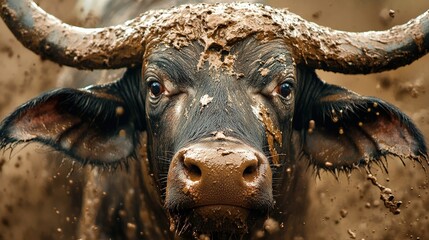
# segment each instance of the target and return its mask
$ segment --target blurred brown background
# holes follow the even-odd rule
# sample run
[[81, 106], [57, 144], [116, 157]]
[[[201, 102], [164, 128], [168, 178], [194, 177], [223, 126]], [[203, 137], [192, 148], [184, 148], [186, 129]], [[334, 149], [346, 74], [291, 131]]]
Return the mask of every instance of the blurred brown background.
[[[405, 168], [399, 159], [389, 158], [389, 175], [377, 168], [373, 169], [380, 182], [393, 190], [396, 199], [403, 201], [402, 212], [398, 215], [392, 215], [379, 199], [379, 190], [367, 181], [365, 172], [355, 171], [350, 178], [343, 175], [337, 181], [331, 174], [322, 173], [320, 178], [313, 175], [310, 188], [312, 199], [308, 220], [302, 223], [308, 227], [309, 239], [429, 239], [429, 182], [428, 177], [420, 166], [406, 160]], [[75, 239], [72, 233], [76, 227], [76, 219], [80, 210], [64, 207], [74, 191], [80, 191], [75, 183], [82, 177], [82, 167], [73, 167], [67, 159], [61, 166], [49, 164], [49, 157], [43, 152], [50, 151], [34, 144], [23, 148], [19, 147], [11, 155], [7, 151], [0, 159], [0, 239]], [[381, 30], [403, 23], [429, 9], [429, 1], [425, 0], [290, 0], [286, 1], [267, 1], [273, 7], [286, 7], [308, 20], [337, 29], [351, 31]], [[409, 66], [379, 74], [350, 76], [320, 72], [323, 80], [344, 86], [360, 94], [376, 96], [394, 104], [411, 117], [429, 140], [429, 92], [429, 55]], [[2, 119], [19, 105], [43, 92], [56, 87], [58, 75], [64, 68], [48, 61], [44, 61], [21, 46], [14, 38], [4, 24], [0, 21], [0, 115]], [[69, 23], [80, 25], [91, 25], [97, 21], [96, 12], [81, 11], [74, 0], [39, 0], [40, 5], [47, 11]]]

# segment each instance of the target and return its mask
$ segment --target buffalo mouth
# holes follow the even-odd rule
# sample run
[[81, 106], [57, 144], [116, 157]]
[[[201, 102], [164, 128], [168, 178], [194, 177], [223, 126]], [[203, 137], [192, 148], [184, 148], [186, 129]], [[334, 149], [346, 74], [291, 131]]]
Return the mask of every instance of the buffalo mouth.
[[177, 211], [170, 211], [170, 230], [175, 231], [176, 235], [177, 236], [184, 239], [192, 238], [199, 239], [240, 239], [249, 234], [250, 230], [256, 223], [257, 219], [262, 219], [266, 215], [263, 211], [230, 205], [207, 205], [205, 206], [201, 206], [190, 209]]

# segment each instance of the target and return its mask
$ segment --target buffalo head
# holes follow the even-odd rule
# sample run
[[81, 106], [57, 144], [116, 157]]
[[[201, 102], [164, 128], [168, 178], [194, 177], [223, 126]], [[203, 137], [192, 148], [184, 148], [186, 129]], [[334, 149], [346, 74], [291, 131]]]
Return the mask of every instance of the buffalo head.
[[315, 69], [354, 74], [378, 72], [403, 66], [426, 54], [428, 47], [428, 12], [408, 23], [382, 32], [351, 33], [328, 29], [306, 21], [288, 11], [255, 4], [242, 3], [207, 5], [187, 5], [167, 10], [150, 11], [122, 25], [99, 29], [82, 29], [62, 23], [33, 4], [23, 1], [1, 0], [1, 16], [24, 45], [42, 56], [58, 63], [84, 69], [128, 68], [121, 79], [110, 84], [93, 86], [82, 89], [59, 89], [42, 95], [20, 107], [3, 121], [0, 130], [0, 146], [4, 148], [24, 142], [36, 141], [48, 145], [82, 163], [107, 167], [137, 160], [141, 134], [147, 132], [149, 169], [147, 173], [156, 182], [158, 195], [171, 222], [171, 228], [184, 237], [208, 234], [214, 237], [228, 237], [234, 235], [256, 234], [251, 226], [260, 226], [269, 217], [281, 222], [286, 222], [303, 162], [307, 160], [316, 170], [345, 171], [379, 162], [389, 154], [422, 162], [427, 156], [425, 143], [422, 135], [409, 118], [393, 106], [377, 98], [361, 96], [346, 89], [322, 82], [315, 73]]

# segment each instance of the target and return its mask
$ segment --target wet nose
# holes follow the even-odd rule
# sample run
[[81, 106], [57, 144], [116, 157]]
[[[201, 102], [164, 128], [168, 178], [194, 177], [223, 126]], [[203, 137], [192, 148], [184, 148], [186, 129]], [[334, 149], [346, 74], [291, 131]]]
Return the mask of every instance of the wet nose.
[[215, 151], [209, 151], [201, 149], [188, 149], [184, 151], [179, 160], [183, 166], [183, 176], [196, 184], [199, 182], [218, 182], [226, 177], [235, 179], [236, 182], [242, 184], [250, 184], [257, 179], [258, 174], [262, 171], [258, 169], [262, 162], [253, 151], [239, 149], [231, 150], [218, 149]]
[[196, 206], [201, 205], [236, 205], [246, 207], [247, 203], [250, 198], [263, 198], [265, 202], [272, 198], [271, 171], [267, 158], [262, 154], [247, 145], [239, 143], [208, 143], [195, 144], [179, 151], [174, 157], [170, 166], [167, 183], [167, 201], [178, 201], [175, 198], [186, 195], [192, 198]]

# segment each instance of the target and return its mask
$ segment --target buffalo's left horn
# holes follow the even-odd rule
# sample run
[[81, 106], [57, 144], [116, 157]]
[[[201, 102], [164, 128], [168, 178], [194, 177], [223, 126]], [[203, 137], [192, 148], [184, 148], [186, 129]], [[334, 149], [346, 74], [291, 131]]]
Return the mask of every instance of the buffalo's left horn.
[[[141, 61], [144, 49], [142, 42], [142, 26], [134, 21], [129, 21], [124, 24], [111, 27], [101, 28], [82, 28], [69, 25], [62, 22], [58, 19], [44, 11], [31, 1], [23, 0], [0, 0], [0, 14], [5, 22], [17, 38], [23, 45], [42, 57], [52, 60], [60, 64], [78, 68], [93, 69], [102, 69], [126, 67]], [[147, 15], [148, 19], [152, 16]], [[139, 19], [140, 22], [145, 19]]]

